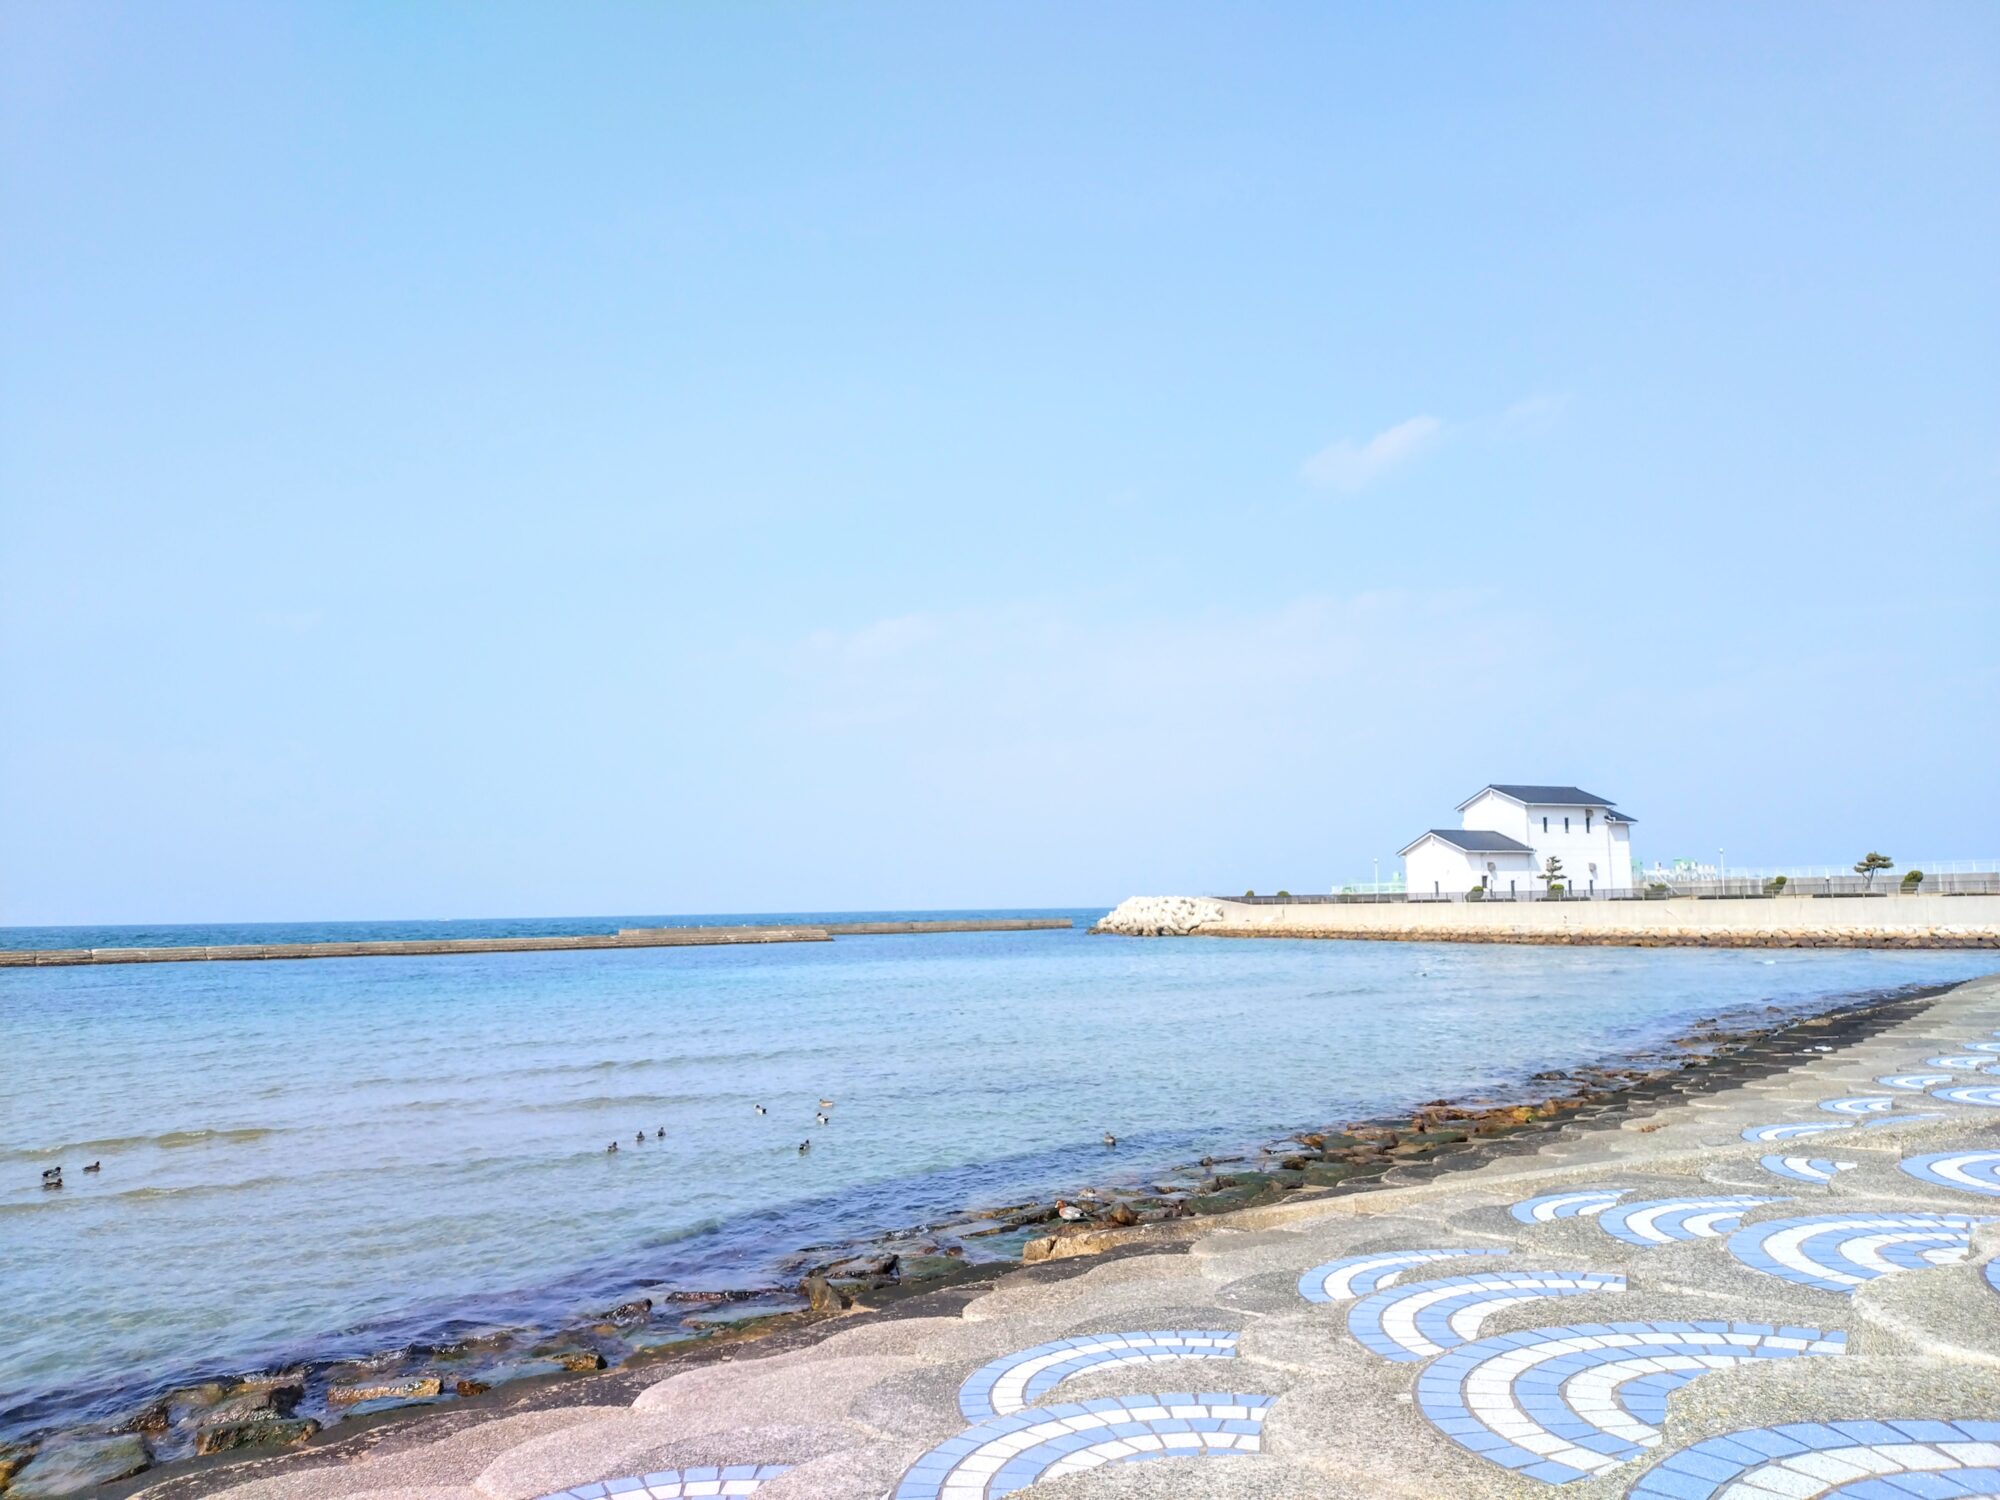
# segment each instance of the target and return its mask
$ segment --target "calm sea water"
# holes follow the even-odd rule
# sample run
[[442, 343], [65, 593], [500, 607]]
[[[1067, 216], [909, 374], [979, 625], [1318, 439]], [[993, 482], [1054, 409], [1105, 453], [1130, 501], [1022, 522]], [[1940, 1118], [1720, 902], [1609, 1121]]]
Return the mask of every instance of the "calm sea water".
[[[1834, 994], [1968, 977], [1993, 967], [1981, 953], [1738, 952], [1091, 938], [1084, 913], [1073, 932], [859, 938], [792, 946], [0, 970], [0, 1414], [0, 1428], [99, 1410], [172, 1378], [311, 1354], [352, 1353], [436, 1331], [452, 1319], [534, 1322], [603, 1307], [651, 1280], [697, 1288], [764, 1283], [781, 1251], [1227, 1150], [1294, 1127], [1517, 1085], [1531, 1073], [1646, 1048], [1697, 1018], [1742, 1005], [1808, 1006]], [[662, 917], [581, 920], [5, 931], [10, 946], [76, 946], [603, 930]], [[40, 1168], [66, 1165], [67, 1189], [42, 1193]], [[837, 1100], [830, 1128], [812, 1123], [820, 1096]]]

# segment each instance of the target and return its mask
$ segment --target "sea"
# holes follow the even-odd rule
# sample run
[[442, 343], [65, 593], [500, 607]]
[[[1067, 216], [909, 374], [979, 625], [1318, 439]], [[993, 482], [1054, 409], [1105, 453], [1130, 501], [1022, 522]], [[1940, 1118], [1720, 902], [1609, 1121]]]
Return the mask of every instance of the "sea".
[[[764, 913], [472, 921], [0, 929], [0, 947], [123, 946], [608, 932], [625, 925], [1064, 915], [1072, 930], [856, 937], [802, 944], [0, 970], [0, 1437], [114, 1417], [147, 1395], [198, 1376], [364, 1353], [473, 1327], [556, 1326], [635, 1295], [766, 1287], [782, 1282], [798, 1251], [1240, 1151], [1299, 1128], [1395, 1112], [1435, 1098], [1507, 1097], [1538, 1072], [1645, 1054], [1699, 1020], [1725, 1013], [1816, 1010], [1841, 997], [1972, 977], [1993, 967], [1991, 953], [1577, 948], [1092, 937], [1097, 910]], [[67, 1186], [44, 1191], [41, 1170], [60, 1163]]]

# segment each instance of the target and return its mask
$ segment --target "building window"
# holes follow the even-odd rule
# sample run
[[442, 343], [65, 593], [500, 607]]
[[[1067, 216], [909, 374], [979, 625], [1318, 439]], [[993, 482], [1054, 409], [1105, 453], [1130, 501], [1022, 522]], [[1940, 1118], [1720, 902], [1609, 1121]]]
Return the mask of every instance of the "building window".
[[1542, 817], [1542, 831], [1546, 833], [1549, 831], [1549, 821], [1547, 816]]
[[1570, 832], [1570, 818], [1566, 817], [1564, 819], [1564, 828], [1566, 834]]
[[1587, 833], [1591, 831], [1592, 825], [1592, 813], [1587, 811], [1585, 820]]

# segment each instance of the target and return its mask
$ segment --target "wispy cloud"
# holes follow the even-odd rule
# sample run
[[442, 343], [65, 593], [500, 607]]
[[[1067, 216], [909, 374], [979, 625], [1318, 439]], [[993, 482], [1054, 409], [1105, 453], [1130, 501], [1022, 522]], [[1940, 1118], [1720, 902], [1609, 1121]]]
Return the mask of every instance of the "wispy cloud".
[[1362, 442], [1346, 439], [1333, 443], [1307, 460], [1302, 468], [1302, 477], [1313, 486], [1351, 493], [1359, 491], [1420, 456], [1440, 439], [1446, 429], [1443, 421], [1432, 415], [1418, 415], [1396, 424]]
[[1567, 392], [1537, 393], [1517, 402], [1501, 412], [1495, 422], [1496, 427], [1503, 431], [1538, 431], [1552, 424], [1564, 415], [1570, 403], [1570, 398]]

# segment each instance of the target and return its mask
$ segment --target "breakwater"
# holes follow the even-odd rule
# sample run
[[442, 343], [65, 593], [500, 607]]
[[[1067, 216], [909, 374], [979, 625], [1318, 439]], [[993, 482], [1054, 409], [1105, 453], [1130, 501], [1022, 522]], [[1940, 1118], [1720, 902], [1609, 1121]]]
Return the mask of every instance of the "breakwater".
[[1511, 902], [1245, 903], [1216, 898], [1135, 896], [1094, 925], [1092, 932], [1137, 936], [1280, 937], [1387, 941], [1655, 947], [1935, 949], [2000, 947], [2000, 895], [1902, 895], [1884, 896]]
[[791, 926], [694, 926], [621, 929], [614, 933], [495, 937], [104, 948], [0, 949], [0, 967], [210, 961], [288, 960], [345, 957], [438, 955], [830, 941], [839, 936], [1060, 929], [1073, 926], [1068, 918], [1012, 918], [929, 921], [849, 922]]

